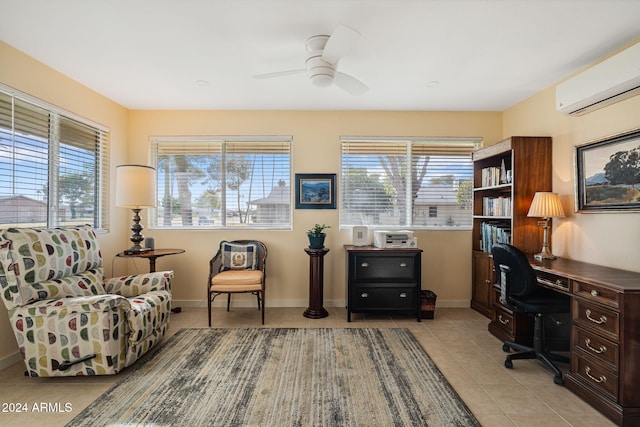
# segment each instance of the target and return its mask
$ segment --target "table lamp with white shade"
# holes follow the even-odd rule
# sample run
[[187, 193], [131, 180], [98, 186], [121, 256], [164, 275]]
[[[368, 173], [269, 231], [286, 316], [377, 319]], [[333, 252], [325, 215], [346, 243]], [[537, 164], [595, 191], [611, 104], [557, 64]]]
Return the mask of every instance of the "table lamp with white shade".
[[130, 229], [134, 232], [129, 238], [133, 244], [131, 248], [125, 250], [125, 254], [130, 254], [141, 253], [151, 249], [140, 246], [145, 237], [141, 233], [143, 227], [140, 223], [140, 218], [139, 213], [144, 208], [151, 208], [156, 206], [156, 170], [149, 166], [131, 164], [133, 165], [120, 165], [116, 167], [116, 206], [133, 209], [133, 224]]
[[537, 217], [544, 218], [537, 224], [543, 227], [543, 245], [541, 253], [535, 254], [533, 258], [540, 260], [556, 259], [557, 257], [552, 254], [549, 244], [548, 231], [550, 227], [549, 222], [551, 218], [563, 218], [565, 215], [558, 194], [550, 192], [536, 192], [532, 202], [527, 217]]

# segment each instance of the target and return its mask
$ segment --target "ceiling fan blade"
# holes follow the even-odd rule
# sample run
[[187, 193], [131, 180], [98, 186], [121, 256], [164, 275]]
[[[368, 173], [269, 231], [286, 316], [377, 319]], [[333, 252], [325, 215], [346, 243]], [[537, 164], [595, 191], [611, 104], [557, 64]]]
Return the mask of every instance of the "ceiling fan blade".
[[289, 70], [269, 73], [256, 75], [253, 76], [254, 79], [264, 79], [285, 76], [299, 74], [306, 73], [307, 69], [297, 69], [295, 70]]
[[366, 85], [359, 80], [347, 74], [341, 72], [337, 72], [334, 80], [334, 84], [349, 93], [357, 96], [366, 93], [369, 89]]
[[336, 28], [327, 41], [323, 52], [322, 59], [331, 64], [335, 64], [349, 51], [354, 47], [360, 36], [360, 33], [348, 26], [341, 25]]

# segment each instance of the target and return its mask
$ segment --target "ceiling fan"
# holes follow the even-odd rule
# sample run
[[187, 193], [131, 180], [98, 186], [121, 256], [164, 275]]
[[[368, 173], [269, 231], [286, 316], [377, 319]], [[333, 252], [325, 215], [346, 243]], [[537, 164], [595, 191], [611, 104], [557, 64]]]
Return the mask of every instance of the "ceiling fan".
[[302, 69], [289, 70], [257, 75], [252, 76], [257, 79], [264, 79], [305, 73], [314, 85], [321, 87], [327, 87], [333, 84], [353, 95], [361, 95], [368, 91], [368, 87], [353, 76], [337, 71], [338, 63], [343, 56], [353, 48], [360, 36], [356, 30], [344, 25], [339, 25], [330, 36], [324, 35], [316, 35], [307, 39], [305, 45], [308, 55], [306, 62], [306, 68]]

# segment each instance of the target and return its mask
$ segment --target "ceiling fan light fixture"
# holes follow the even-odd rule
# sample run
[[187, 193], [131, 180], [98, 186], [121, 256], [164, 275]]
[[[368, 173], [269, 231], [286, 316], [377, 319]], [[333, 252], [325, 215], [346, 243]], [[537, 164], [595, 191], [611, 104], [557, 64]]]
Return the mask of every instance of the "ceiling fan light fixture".
[[318, 73], [320, 74], [314, 74], [309, 76], [309, 77], [311, 81], [315, 86], [322, 87], [327, 87], [331, 85], [332, 85], [334, 79], [333, 75]]

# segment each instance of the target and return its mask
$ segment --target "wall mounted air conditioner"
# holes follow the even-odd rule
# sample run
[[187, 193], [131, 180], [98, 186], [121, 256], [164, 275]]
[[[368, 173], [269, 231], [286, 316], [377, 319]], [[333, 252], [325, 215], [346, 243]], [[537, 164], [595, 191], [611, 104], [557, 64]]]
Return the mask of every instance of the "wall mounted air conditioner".
[[581, 115], [633, 96], [640, 93], [640, 42], [633, 46], [615, 55], [558, 85], [556, 89], [556, 104], [557, 110], [563, 113], [573, 115]]

